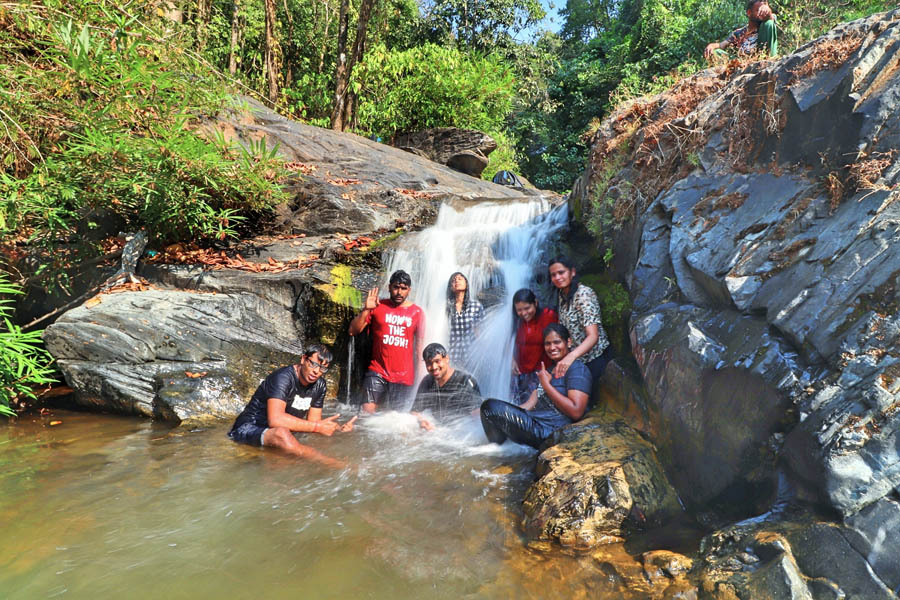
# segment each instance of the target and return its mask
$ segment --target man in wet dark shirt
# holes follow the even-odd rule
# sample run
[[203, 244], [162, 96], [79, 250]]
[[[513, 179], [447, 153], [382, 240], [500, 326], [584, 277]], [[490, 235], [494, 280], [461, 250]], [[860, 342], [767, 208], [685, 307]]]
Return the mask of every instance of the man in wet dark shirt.
[[326, 383], [323, 376], [329, 367], [333, 355], [326, 347], [317, 344], [309, 347], [297, 364], [280, 368], [269, 375], [258, 387], [247, 406], [236, 419], [228, 435], [233, 441], [256, 446], [270, 446], [280, 448], [293, 454], [327, 463], [337, 462], [298, 442], [292, 432], [318, 433], [329, 437], [336, 431], [352, 431], [354, 419], [343, 425], [337, 423], [338, 414], [322, 420], [322, 411], [326, 390]]
[[441, 344], [431, 343], [423, 351], [423, 358], [428, 373], [419, 384], [413, 406], [410, 412], [417, 417], [420, 427], [431, 432], [435, 427], [421, 412], [428, 410], [435, 418], [443, 420], [449, 416], [466, 414], [481, 403], [479, 386], [472, 376], [460, 370], [453, 368], [448, 357], [448, 351]]

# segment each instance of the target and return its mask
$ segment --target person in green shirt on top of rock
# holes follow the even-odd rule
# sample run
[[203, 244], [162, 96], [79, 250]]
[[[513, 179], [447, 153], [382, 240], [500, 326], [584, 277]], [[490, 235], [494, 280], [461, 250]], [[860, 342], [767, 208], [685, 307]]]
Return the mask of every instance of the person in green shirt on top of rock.
[[725, 50], [734, 47], [739, 55], [746, 55], [763, 54], [772, 57], [777, 55], [777, 29], [774, 15], [766, 0], [748, 0], [747, 7], [748, 24], [732, 32], [724, 41], [707, 44], [703, 55], [710, 60], [717, 56], [726, 55]]

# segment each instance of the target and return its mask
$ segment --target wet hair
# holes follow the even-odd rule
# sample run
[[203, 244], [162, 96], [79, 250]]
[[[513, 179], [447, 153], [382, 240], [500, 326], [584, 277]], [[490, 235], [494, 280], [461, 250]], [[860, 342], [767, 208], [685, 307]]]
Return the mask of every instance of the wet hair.
[[754, 5], [760, 2], [767, 4], [767, 0], [747, 0], [746, 5], [746, 10], [750, 10]]
[[330, 364], [333, 359], [332, 351], [324, 345], [319, 343], [308, 346], [303, 355], [304, 357], [309, 358], [314, 354], [318, 354], [320, 360], [328, 362]]
[[411, 278], [409, 274], [403, 270], [398, 270], [391, 274], [389, 281], [389, 285], [402, 284], [411, 287]]
[[[568, 269], [576, 269], [575, 262], [569, 257], [565, 255], [556, 255], [547, 262], [548, 271], [552, 265], [557, 263], [561, 264]], [[572, 280], [566, 300], [567, 303], [571, 302], [579, 285], [579, 279], [576, 275]], [[551, 286], [553, 285], [551, 280]]]
[[520, 320], [516, 311], [515, 305], [522, 302], [534, 304], [537, 312], [540, 313], [540, 307], [537, 298], [532, 290], [527, 288], [522, 288], [515, 292], [512, 299], [512, 310], [514, 318]]
[[448, 353], [447, 349], [439, 343], [430, 343], [423, 349], [422, 356], [424, 361], [428, 362], [434, 359], [438, 355], [446, 357]]
[[451, 311], [455, 309], [455, 295], [452, 289], [452, 283], [454, 278], [458, 275], [462, 277], [466, 282], [466, 288], [464, 296], [462, 310], [464, 311], [468, 308], [470, 287], [467, 277], [462, 272], [455, 272], [448, 278], [447, 291], [447, 313], [451, 315]]
[[547, 325], [544, 329], [542, 333], [542, 340], [545, 340], [550, 333], [557, 333], [561, 337], [563, 341], [569, 340], [571, 336], [568, 329], [563, 324], [559, 323], [552, 323]]

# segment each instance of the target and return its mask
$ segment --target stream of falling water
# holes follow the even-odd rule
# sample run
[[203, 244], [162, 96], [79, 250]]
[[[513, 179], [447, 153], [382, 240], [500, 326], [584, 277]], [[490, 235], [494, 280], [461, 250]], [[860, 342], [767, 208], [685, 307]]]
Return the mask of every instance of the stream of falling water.
[[447, 284], [451, 274], [459, 270], [469, 279], [470, 297], [483, 299], [487, 315], [478, 329], [472, 353], [461, 367], [475, 376], [485, 397], [508, 399], [513, 345], [512, 295], [520, 288], [531, 287], [539, 297], [543, 291], [535, 287], [535, 276], [543, 265], [550, 242], [567, 223], [567, 210], [565, 204], [554, 208], [546, 198], [536, 197], [531, 200], [450, 204], [442, 205], [435, 225], [414, 235], [404, 236], [402, 245], [389, 257], [383, 287], [391, 273], [398, 269], [406, 270], [413, 278], [410, 299], [423, 308], [426, 316], [426, 343], [439, 342], [448, 346]]

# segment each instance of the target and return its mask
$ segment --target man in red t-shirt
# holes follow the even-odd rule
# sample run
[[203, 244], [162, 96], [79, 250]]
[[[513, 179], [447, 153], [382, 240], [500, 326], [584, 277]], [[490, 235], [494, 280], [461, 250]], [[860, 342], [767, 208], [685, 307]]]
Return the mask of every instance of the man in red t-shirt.
[[389, 283], [389, 298], [378, 301], [378, 288], [371, 289], [368, 293], [363, 311], [350, 322], [349, 332], [352, 337], [369, 328], [373, 339], [372, 358], [364, 379], [365, 399], [361, 409], [373, 414], [378, 404], [394, 410], [405, 410], [415, 382], [415, 359], [424, 337], [424, 314], [420, 307], [407, 300], [411, 286], [411, 278], [404, 270], [398, 270], [392, 274]]

